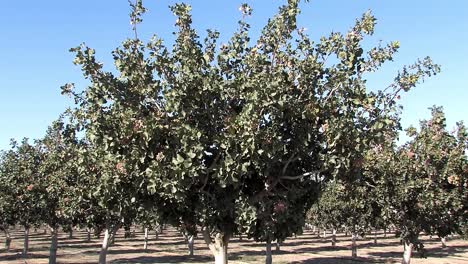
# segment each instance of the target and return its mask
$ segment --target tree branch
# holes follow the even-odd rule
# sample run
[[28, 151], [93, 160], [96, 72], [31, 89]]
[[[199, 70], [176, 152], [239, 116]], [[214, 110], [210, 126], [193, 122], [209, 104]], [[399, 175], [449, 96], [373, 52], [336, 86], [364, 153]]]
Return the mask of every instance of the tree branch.
[[304, 177], [310, 176], [314, 174], [318, 174], [320, 172], [318, 171], [313, 171], [311, 172], [307, 172], [303, 174], [295, 176], [281, 176], [280, 179], [289, 180], [295, 180], [300, 179]]

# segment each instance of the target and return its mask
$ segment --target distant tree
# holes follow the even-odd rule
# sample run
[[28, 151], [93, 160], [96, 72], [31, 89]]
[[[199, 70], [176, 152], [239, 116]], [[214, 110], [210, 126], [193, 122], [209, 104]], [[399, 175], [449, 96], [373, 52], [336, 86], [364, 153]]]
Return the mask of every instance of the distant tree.
[[3, 188], [10, 190], [7, 192], [14, 197], [14, 201], [11, 205], [13, 206], [15, 213], [15, 219], [20, 226], [24, 227], [24, 243], [23, 254], [26, 258], [29, 248], [29, 230], [31, 226], [39, 225], [43, 216], [44, 210], [44, 200], [45, 190], [41, 185], [41, 175], [39, 172], [39, 167], [41, 163], [41, 157], [39, 148], [35, 145], [29, 143], [28, 139], [25, 138], [19, 143], [13, 140], [11, 142], [11, 149], [5, 152], [2, 162], [2, 180]]
[[17, 216], [16, 211], [14, 206], [15, 204], [16, 197], [14, 194], [14, 186], [10, 185], [8, 173], [9, 173], [8, 154], [2, 151], [0, 154], [0, 231], [4, 232], [5, 236], [5, 247], [7, 251], [9, 251], [12, 239], [9, 230], [11, 226], [17, 224]]
[[466, 217], [466, 206], [467, 196], [463, 190], [466, 186], [466, 130], [461, 123], [457, 124], [456, 134], [446, 132], [445, 118], [441, 108], [432, 108], [432, 119], [421, 122], [421, 127], [419, 131], [412, 127], [406, 130], [412, 140], [397, 149], [395, 142], [377, 147], [369, 157], [368, 176], [373, 179], [372, 183], [377, 191], [375, 196], [385, 205], [385, 216], [397, 227], [397, 234], [405, 245], [403, 263], [410, 263], [413, 248], [424, 253], [424, 246], [419, 238], [420, 232], [439, 235], [442, 239], [449, 234], [462, 231], [461, 225]]

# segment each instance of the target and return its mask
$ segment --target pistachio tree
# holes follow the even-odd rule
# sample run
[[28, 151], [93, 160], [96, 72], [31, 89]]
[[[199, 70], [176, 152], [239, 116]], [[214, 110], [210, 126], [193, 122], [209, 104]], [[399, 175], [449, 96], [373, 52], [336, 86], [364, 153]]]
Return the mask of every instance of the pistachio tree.
[[430, 234], [435, 234], [443, 238], [452, 233], [460, 232], [460, 220], [466, 217], [466, 194], [463, 190], [466, 185], [466, 130], [460, 122], [455, 129], [456, 133], [452, 134], [447, 131], [445, 117], [441, 108], [433, 107], [431, 119], [421, 122], [419, 131], [411, 126], [406, 132], [413, 138], [397, 152], [399, 163], [398, 172], [400, 177], [395, 181], [398, 185], [394, 205], [396, 213], [393, 217], [405, 246], [404, 262], [409, 264], [412, 249], [423, 251], [423, 245], [419, 238], [419, 233], [423, 231]]
[[13, 139], [11, 142], [11, 149], [5, 152], [2, 161], [2, 171], [1, 175], [3, 188], [7, 190], [7, 194], [12, 195], [13, 199], [11, 205], [14, 211], [14, 216], [17, 223], [24, 228], [24, 240], [23, 255], [27, 257], [29, 246], [29, 230], [31, 226], [39, 225], [41, 222], [45, 206], [44, 198], [45, 192], [41, 185], [41, 176], [39, 172], [39, 168], [41, 163], [41, 158], [40, 151], [37, 145], [29, 143], [29, 140], [25, 138], [19, 143]]
[[[107, 227], [118, 226], [124, 214], [151, 201], [159, 214], [169, 216], [173, 222], [198, 227], [218, 263], [226, 263], [229, 239], [240, 230], [247, 230], [248, 234], [258, 240], [282, 239], [300, 231], [307, 210], [316, 199], [319, 181], [337, 178], [345, 180], [358, 178], [364, 152], [372, 142], [381, 140], [385, 127], [396, 124], [395, 101], [400, 92], [409, 90], [425, 77], [437, 71], [437, 67], [427, 58], [403, 69], [388, 89], [377, 92], [367, 92], [363, 75], [378, 69], [384, 61], [391, 60], [399, 45], [395, 42], [364, 51], [361, 45], [363, 37], [374, 32], [375, 18], [369, 13], [364, 14], [346, 34], [334, 33], [315, 44], [296, 23], [299, 12], [299, 0], [289, 0], [267, 24], [256, 41], [251, 40], [249, 34], [250, 25], [246, 22], [252, 11], [248, 5], [242, 5], [239, 27], [227, 44], [217, 45], [219, 33], [210, 29], [202, 41], [192, 25], [191, 7], [185, 3], [170, 6], [177, 18], [174, 44], [170, 48], [156, 35], [146, 43], [138, 38], [137, 26], [146, 10], [140, 0], [131, 4], [131, 20], [135, 37], [126, 40], [113, 53], [116, 71], [106, 70], [96, 57], [94, 50], [84, 45], [71, 50], [76, 53], [75, 61], [91, 84], [83, 90], [75, 89], [72, 84], [63, 86], [63, 92], [72, 95], [77, 102], [76, 115], [80, 120], [92, 150], [89, 154], [97, 168], [94, 177], [98, 179], [93, 195], [115, 218], [115, 222]], [[272, 214], [276, 216], [271, 222], [268, 217]]]
[[16, 216], [17, 217], [16, 211], [14, 206], [16, 198], [13, 191], [13, 186], [9, 186], [8, 181], [8, 157], [6, 153], [2, 151], [0, 154], [0, 229], [5, 235], [5, 250], [9, 251], [12, 239], [11, 235], [9, 231], [10, 226], [17, 224]]
[[44, 207], [42, 217], [42, 222], [48, 225], [51, 229], [51, 242], [49, 258], [49, 263], [56, 263], [57, 250], [58, 246], [58, 230], [61, 226], [64, 230], [72, 228], [77, 222], [77, 211], [74, 207], [75, 203], [69, 203], [72, 194], [69, 190], [77, 185], [78, 179], [82, 176], [78, 173], [77, 164], [77, 140], [75, 134], [75, 128], [70, 124], [65, 124], [64, 117], [52, 123], [46, 133], [45, 137], [37, 142], [40, 149], [41, 161], [39, 172], [41, 176], [39, 184], [46, 191], [43, 197]]

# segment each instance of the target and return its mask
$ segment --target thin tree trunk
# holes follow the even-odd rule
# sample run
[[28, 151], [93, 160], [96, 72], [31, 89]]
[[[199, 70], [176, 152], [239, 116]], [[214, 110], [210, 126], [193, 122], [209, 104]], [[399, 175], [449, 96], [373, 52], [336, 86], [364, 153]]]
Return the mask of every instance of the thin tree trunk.
[[447, 246], [446, 241], [446, 237], [444, 236], [445, 237], [441, 237], [441, 240], [442, 248], [446, 248]]
[[280, 250], [281, 246], [281, 241], [277, 239], [276, 242], [276, 250], [278, 253], [281, 249]]
[[374, 244], [377, 244], [377, 229], [374, 229]]
[[188, 244], [189, 256], [193, 256], [194, 254], [194, 235], [190, 235], [188, 238]]
[[410, 264], [412, 252], [413, 246], [411, 243], [407, 243], [405, 242], [403, 258], [402, 260], [402, 264]]
[[384, 238], [388, 237], [387, 236], [387, 228], [384, 228]]
[[335, 247], [336, 245], [336, 228], [333, 228], [332, 231], [332, 247]]
[[354, 231], [352, 234], [352, 257], [355, 258], [357, 257], [357, 246], [356, 242], [357, 238], [357, 235]]
[[214, 239], [212, 239], [209, 231], [205, 229], [202, 229], [203, 237], [206, 243], [210, 249], [215, 258], [215, 264], [227, 264], [228, 262], [228, 257], [227, 253], [228, 245], [230, 237], [230, 234], [222, 233], [217, 233]]
[[148, 248], [148, 229], [146, 226], [144, 229], [144, 250], [147, 250]]
[[73, 228], [74, 227], [70, 226], [69, 235], [69, 239], [72, 239], [73, 237]]
[[99, 264], [106, 264], [106, 260], [107, 252], [109, 247], [110, 233], [108, 229], [106, 228], [104, 232], [104, 239], [103, 239], [101, 251], [99, 257]]
[[158, 240], [159, 238], [159, 233], [157, 228], [156, 227], [155, 234], [155, 239]]
[[268, 239], [266, 242], [266, 258], [265, 263], [268, 264], [272, 264], [272, 253], [271, 244], [271, 240]]
[[110, 235], [110, 244], [108, 245], [112, 245], [116, 242], [115, 241], [116, 234], [118, 230], [119, 229], [115, 228]]
[[323, 238], [326, 239], [326, 229], [324, 229], [323, 232]]
[[56, 264], [57, 252], [58, 244], [58, 240], [57, 236], [58, 231], [57, 227], [55, 227], [51, 229], [51, 243], [49, 257], [49, 264]]
[[87, 231], [87, 242], [90, 242], [91, 240], [91, 230], [88, 226]]
[[239, 241], [243, 241], [243, 238], [242, 233], [239, 233]]
[[11, 242], [12, 241], [11, 236], [7, 228], [4, 229], [5, 237], [6, 237], [5, 240], [5, 247], [8, 252], [10, 250]]
[[29, 247], [29, 227], [25, 227], [24, 234], [24, 242], [23, 253], [23, 257], [26, 258], [28, 253]]

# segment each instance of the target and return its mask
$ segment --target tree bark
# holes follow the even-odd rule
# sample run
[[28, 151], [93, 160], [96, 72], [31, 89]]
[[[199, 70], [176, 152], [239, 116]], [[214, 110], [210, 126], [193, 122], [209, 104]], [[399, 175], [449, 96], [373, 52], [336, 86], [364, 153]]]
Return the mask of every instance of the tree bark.
[[384, 228], [384, 238], [388, 237], [387, 236], [387, 228]]
[[332, 247], [335, 247], [336, 245], [336, 228], [333, 228], [332, 231]]
[[25, 227], [24, 234], [24, 243], [23, 252], [23, 256], [25, 259], [28, 253], [29, 247], [29, 227]]
[[91, 240], [91, 230], [88, 226], [87, 231], [87, 242], [90, 242]]
[[280, 250], [281, 245], [281, 241], [280, 240], [276, 240], [276, 250], [278, 253], [281, 249]]
[[148, 229], [146, 226], [144, 229], [144, 250], [147, 250], [148, 248]]
[[272, 264], [272, 253], [271, 244], [271, 240], [267, 240], [266, 243], [266, 258], [265, 263], [268, 264]]
[[99, 257], [99, 264], [106, 264], [106, 259], [109, 246], [110, 239], [111, 233], [110, 234], [109, 229], [106, 228], [104, 232], [104, 238], [102, 244], [101, 251]]
[[193, 256], [194, 254], [194, 236], [192, 235], [191, 234], [188, 238], [188, 244], [189, 256]]
[[73, 228], [74, 227], [70, 226], [69, 235], [69, 239], [72, 239], [73, 237]]
[[115, 230], [114, 228], [110, 234], [109, 239], [110, 237], [109, 241], [110, 241], [109, 245], [113, 245], [115, 242], [116, 232], [117, 234], [118, 228], [115, 228]]
[[412, 252], [413, 246], [413, 244], [405, 242], [404, 251], [402, 262], [402, 264], [410, 264]]
[[377, 244], [377, 229], [374, 229], [374, 244]]
[[56, 264], [57, 253], [58, 243], [58, 237], [57, 239], [58, 233], [58, 229], [59, 228], [55, 227], [51, 229], [51, 241], [49, 257], [49, 264]]
[[352, 257], [355, 258], [357, 257], [357, 246], [356, 242], [357, 238], [357, 234], [354, 232], [352, 232]]
[[444, 236], [445, 237], [441, 237], [441, 240], [442, 248], [446, 248], [447, 246], [446, 241], [446, 237]]
[[4, 229], [5, 237], [5, 245], [6, 251], [9, 251], [10, 249], [12, 239], [10, 234], [7, 228]]
[[208, 246], [215, 258], [215, 264], [227, 264], [228, 262], [227, 250], [230, 237], [230, 234], [224, 233], [217, 233], [214, 238], [213, 240], [208, 230], [204, 229], [202, 229], [202, 231], [205, 242]]

